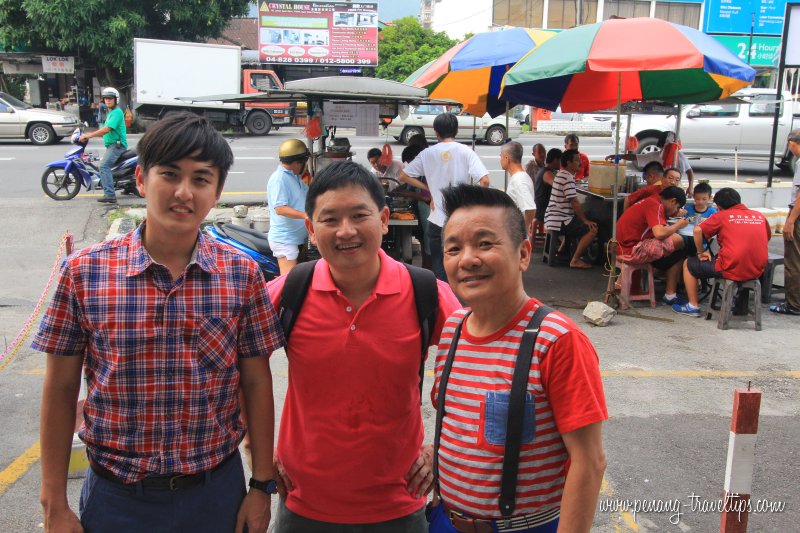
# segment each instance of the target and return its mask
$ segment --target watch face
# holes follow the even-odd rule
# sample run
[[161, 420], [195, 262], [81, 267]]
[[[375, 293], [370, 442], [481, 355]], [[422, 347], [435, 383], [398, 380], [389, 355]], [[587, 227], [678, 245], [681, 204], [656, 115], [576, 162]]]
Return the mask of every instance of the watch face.
[[277, 493], [277, 482], [274, 480], [269, 480], [266, 484], [266, 490], [269, 494], [273, 494]]

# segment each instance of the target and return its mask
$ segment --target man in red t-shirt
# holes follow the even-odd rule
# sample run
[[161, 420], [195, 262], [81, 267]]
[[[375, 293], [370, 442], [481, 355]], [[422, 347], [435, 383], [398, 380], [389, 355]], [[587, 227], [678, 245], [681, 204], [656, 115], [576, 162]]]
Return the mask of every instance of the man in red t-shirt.
[[[742, 203], [739, 193], [731, 188], [722, 188], [714, 195], [714, 202], [720, 210], [700, 224], [695, 227], [693, 235], [697, 250], [703, 250], [697, 256], [688, 258], [683, 264], [683, 277], [689, 302], [685, 304], [674, 303], [673, 312], [699, 318], [700, 312], [698, 301], [698, 279], [721, 277], [735, 281], [744, 281], [756, 279], [762, 275], [768, 259], [768, 242], [771, 237], [771, 229], [763, 214], [749, 209]], [[716, 258], [704, 250], [703, 239], [708, 239], [716, 235], [720, 248]]]
[[617, 224], [617, 253], [622, 261], [631, 264], [642, 264], [651, 263], [656, 268], [666, 272], [667, 280], [663, 302], [671, 305], [677, 302], [677, 285], [681, 270], [681, 264], [685, 257], [684, 240], [677, 232], [688, 224], [688, 219], [680, 218], [675, 224], [667, 225], [667, 219], [678, 215], [686, 200], [685, 194], [679, 187], [671, 186], [662, 190], [657, 197], [649, 197], [625, 210]]
[[579, 137], [574, 133], [569, 133], [564, 140], [564, 151], [571, 150], [575, 150], [580, 152], [579, 153], [581, 161], [581, 166], [576, 175], [575, 176], [576, 181], [586, 180], [589, 178], [590, 164], [588, 156], [584, 153], [579, 151], [579, 147]]
[[675, 169], [671, 169], [668, 173], [659, 162], [652, 162], [647, 164], [643, 170], [643, 176], [648, 186], [641, 188], [627, 196], [624, 201], [623, 210], [627, 209], [631, 206], [651, 196], [656, 196], [666, 187], [679, 184], [680, 178], [680, 173]]

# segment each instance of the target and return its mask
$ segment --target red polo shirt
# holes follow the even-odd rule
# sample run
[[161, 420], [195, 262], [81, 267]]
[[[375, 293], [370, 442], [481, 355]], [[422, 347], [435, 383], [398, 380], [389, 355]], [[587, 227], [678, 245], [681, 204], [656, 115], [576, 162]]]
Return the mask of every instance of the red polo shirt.
[[652, 228], [656, 225], [666, 225], [666, 218], [663, 207], [658, 196], [650, 196], [626, 209], [617, 223], [617, 237], [618, 245], [617, 254], [626, 255], [631, 253], [633, 247], [641, 241], [653, 237]]
[[[408, 493], [404, 476], [418, 456], [424, 437], [419, 393], [420, 331], [411, 279], [406, 268], [380, 250], [381, 269], [375, 290], [357, 310], [353, 307], [335, 285], [327, 262], [323, 259], [316, 264], [313, 280], [290, 337], [287, 349], [289, 364], [288, 387], [279, 431], [277, 454], [294, 486], [285, 504], [293, 512], [309, 519], [335, 523], [375, 523], [402, 517], [419, 510], [424, 504], [424, 498], [415, 498]], [[460, 305], [447, 284], [438, 281], [439, 310], [430, 345], [436, 345], [444, 322]], [[281, 277], [268, 284], [270, 295], [277, 309], [285, 278]]]
[[638, 190], [630, 194], [628, 197], [629, 207], [647, 198], [654, 196], [658, 197], [664, 186], [660, 184], [649, 185]]
[[581, 167], [575, 176], [575, 180], [584, 180], [589, 177], [590, 167], [590, 161], [587, 155], [583, 152], [579, 152], [581, 160]]
[[704, 237], [709, 238], [716, 235], [718, 239], [720, 247], [716, 263], [717, 270], [722, 272], [724, 278], [736, 281], [744, 281], [756, 279], [762, 275], [768, 259], [768, 241], [771, 236], [771, 230], [767, 221], [763, 214], [749, 209], [744, 204], [738, 204], [730, 208], [719, 211], [700, 224]]

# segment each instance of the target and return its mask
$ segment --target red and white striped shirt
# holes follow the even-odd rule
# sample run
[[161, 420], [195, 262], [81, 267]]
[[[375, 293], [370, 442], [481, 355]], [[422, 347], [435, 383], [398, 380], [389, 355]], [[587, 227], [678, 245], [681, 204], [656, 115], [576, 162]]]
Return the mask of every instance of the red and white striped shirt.
[[[481, 518], [501, 518], [499, 502], [509, 394], [517, 355], [524, 330], [540, 303], [532, 298], [504, 328], [489, 337], [473, 337], [464, 323], [447, 387], [439, 453], [439, 479], [441, 495], [448, 507]], [[596, 351], [584, 333], [565, 315], [554, 311], [542, 323], [532, 358], [526, 402], [517, 486], [515, 515], [529, 515], [559, 508], [564, 485], [568, 456], [561, 435], [608, 418]], [[460, 309], [452, 315], [443, 328], [436, 360], [433, 404], [437, 405], [439, 383], [455, 329], [468, 311]]]

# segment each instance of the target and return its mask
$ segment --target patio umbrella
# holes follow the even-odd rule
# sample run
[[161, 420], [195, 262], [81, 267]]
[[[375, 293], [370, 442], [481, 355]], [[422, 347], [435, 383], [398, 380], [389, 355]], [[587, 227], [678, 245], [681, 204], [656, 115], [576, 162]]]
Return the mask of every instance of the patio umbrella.
[[[565, 30], [534, 49], [510, 69], [504, 77], [500, 94], [508, 100], [553, 110], [560, 105], [563, 111], [592, 111], [617, 106], [617, 125], [622, 103], [639, 100], [655, 100], [680, 104], [719, 100], [752, 83], [756, 72], [711, 37], [697, 30], [658, 19], [635, 18], [631, 19], [615, 19]], [[616, 302], [618, 296], [614, 293], [615, 271], [615, 247], [611, 246], [611, 270], [606, 301]], [[619, 172], [618, 167], [614, 190], [612, 225], [612, 245], [616, 237], [617, 199]], [[617, 127], [615, 152], [619, 153], [620, 141]]]
[[695, 29], [658, 19], [634, 18], [630, 19], [613, 19], [563, 31], [529, 53], [510, 69], [504, 78], [501, 95], [508, 100], [553, 110], [560, 104], [563, 111], [570, 112], [592, 111], [609, 108], [628, 101], [651, 100], [682, 104], [722, 99], [753, 82], [755, 71], [711, 37]]
[[455, 100], [462, 103], [464, 110], [475, 116], [482, 116], [488, 111], [493, 118], [507, 111], [507, 102], [498, 100], [502, 79], [506, 71], [533, 48], [555, 35], [555, 32], [520, 28], [512, 28], [500, 31], [479, 33], [451, 48], [436, 60], [420, 68], [406, 79], [405, 83], [428, 89], [431, 98], [442, 98]]

